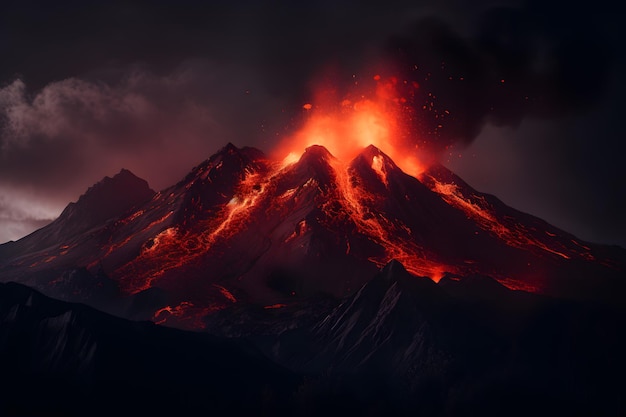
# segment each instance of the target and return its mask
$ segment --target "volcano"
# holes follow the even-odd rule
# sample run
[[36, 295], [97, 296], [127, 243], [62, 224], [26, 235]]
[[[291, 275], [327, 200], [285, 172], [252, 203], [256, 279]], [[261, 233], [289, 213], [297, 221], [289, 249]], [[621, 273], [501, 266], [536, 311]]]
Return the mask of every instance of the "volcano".
[[514, 210], [493, 196], [476, 191], [444, 166], [435, 163], [416, 177], [403, 172], [383, 151], [370, 144], [351, 161], [338, 160], [323, 146], [309, 146], [296, 162], [270, 160], [261, 150], [229, 144], [197, 166], [178, 183], [157, 193], [126, 169], [90, 188], [76, 203], [71, 203], [53, 223], [15, 242], [0, 245], [0, 280], [21, 282], [55, 298], [84, 302], [117, 314], [185, 328], [202, 328], [204, 317], [238, 303], [254, 305], [270, 309], [283, 308], [322, 294], [337, 298], [353, 295], [392, 259], [402, 264], [412, 276], [448, 281], [470, 276], [489, 276], [510, 289], [571, 298], [599, 297], [610, 300], [621, 287], [626, 255], [623, 248], [587, 243], [533, 216]]

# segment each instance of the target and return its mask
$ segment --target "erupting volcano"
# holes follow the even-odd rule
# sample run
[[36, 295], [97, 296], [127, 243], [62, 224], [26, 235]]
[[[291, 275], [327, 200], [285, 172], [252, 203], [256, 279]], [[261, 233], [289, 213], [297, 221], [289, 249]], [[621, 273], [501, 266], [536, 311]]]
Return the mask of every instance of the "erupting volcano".
[[[556, 295], [582, 296], [619, 276], [625, 263], [623, 253], [617, 248], [589, 244], [534, 217], [511, 209], [493, 196], [481, 194], [438, 163], [420, 169], [416, 177], [405, 172], [381, 149], [373, 145], [362, 148], [350, 160], [339, 159], [320, 144], [307, 147], [298, 159], [272, 160], [255, 148], [238, 148], [230, 144], [195, 168], [181, 182], [156, 194], [127, 170], [91, 188], [56, 221], [21, 240], [0, 246], [2, 279], [19, 281], [61, 298], [106, 304], [106, 296], [125, 299], [128, 305], [122, 314], [140, 311], [156, 322], [185, 327], [202, 327], [203, 316], [240, 302], [276, 309], [322, 293], [341, 298], [355, 292], [390, 260], [400, 261], [411, 274], [439, 281], [443, 276], [456, 277], [479, 275], [491, 276], [509, 288]], [[110, 207], [103, 219], [92, 220], [93, 207]], [[142, 191], [122, 194], [130, 186]], [[345, 157], [350, 147], [339, 152]], [[111, 195], [119, 197], [113, 205]]]
[[[154, 323], [128, 322], [79, 305], [51, 300], [23, 286], [8, 283], [0, 288], [0, 362], [7, 351], [10, 381], [22, 381], [7, 392], [22, 394], [52, 374], [61, 384], [53, 390], [40, 383], [47, 395], [42, 404], [56, 404], [57, 393], [79, 386], [87, 393], [79, 408], [102, 403], [120, 389], [132, 394], [132, 407], [145, 415], [144, 397], [135, 395], [137, 386], [149, 396], [162, 392], [173, 410], [250, 415], [263, 408], [273, 415], [299, 415], [297, 410], [307, 409], [306, 415], [335, 415], [341, 404], [375, 415], [465, 415], [467, 408], [483, 415], [516, 407], [521, 416], [535, 412], [550, 391], [545, 416], [561, 411], [620, 410], [624, 350], [622, 300], [626, 254], [622, 248], [587, 243], [534, 217], [511, 208], [492, 195], [481, 194], [437, 161], [436, 147], [421, 146], [402, 131], [411, 108], [385, 94], [381, 86], [375, 100], [344, 100], [338, 108], [306, 103], [303, 128], [268, 156], [256, 148], [227, 145], [196, 167], [178, 183], [157, 193], [127, 169], [94, 185], [52, 223], [15, 242], [0, 245], [0, 280], [23, 283], [62, 301], [76, 301], [130, 320], [149, 320]], [[83, 368], [93, 373], [95, 384], [83, 389]], [[34, 352], [24, 361], [14, 361], [17, 352]], [[211, 403], [205, 400], [206, 392], [217, 393]], [[181, 332], [161, 325], [203, 332]], [[188, 403], [194, 391], [200, 403]], [[18, 396], [15, 405], [30, 403]], [[159, 402], [149, 408], [163, 412]]]
[[[400, 262], [411, 274], [438, 281], [443, 277], [490, 276], [509, 288], [561, 296], [580, 296], [611, 291], [624, 267], [624, 253], [618, 248], [589, 244], [530, 215], [511, 209], [495, 197], [478, 192], [439, 163], [434, 147], [409, 135], [413, 112], [401, 92], [413, 100], [419, 85], [375, 76], [372, 97], [344, 98], [337, 107], [333, 94], [320, 94], [315, 104], [304, 104], [304, 126], [268, 156], [258, 149], [228, 145], [192, 170], [181, 182], [155, 194], [145, 183], [126, 170], [95, 185], [53, 223], [20, 240], [0, 246], [0, 275], [3, 281], [16, 280], [63, 299], [84, 301], [129, 317], [142, 317], [170, 325], [195, 328], [203, 326], [203, 317], [237, 303], [252, 304], [275, 310], [323, 293], [340, 299], [360, 289], [378, 270], [393, 260]], [[449, 111], [436, 116], [443, 123]]]

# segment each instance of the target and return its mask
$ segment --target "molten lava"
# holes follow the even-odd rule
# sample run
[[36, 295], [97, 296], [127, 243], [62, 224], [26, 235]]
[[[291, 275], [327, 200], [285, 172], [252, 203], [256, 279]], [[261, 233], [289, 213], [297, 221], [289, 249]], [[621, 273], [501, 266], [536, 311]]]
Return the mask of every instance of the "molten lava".
[[441, 196], [446, 202], [462, 211], [484, 230], [496, 236], [509, 246], [524, 249], [555, 256], [568, 260], [574, 258], [578, 258], [593, 262], [595, 258], [591, 253], [591, 247], [580, 244], [574, 239], [561, 239], [558, 234], [546, 230], [542, 235], [536, 227], [528, 227], [514, 219], [499, 216], [493, 204], [489, 202], [485, 196], [471, 190], [468, 186], [462, 187], [450, 178], [446, 180], [435, 173], [427, 172], [420, 175], [420, 180]]
[[[296, 161], [303, 150], [314, 145], [322, 146], [341, 161], [350, 161], [364, 148], [371, 145], [383, 150], [406, 172], [414, 176], [418, 175], [426, 168], [431, 157], [427, 155], [425, 149], [418, 149], [414, 141], [406, 140], [410, 135], [405, 122], [411, 109], [404, 105], [406, 100], [398, 96], [398, 90], [394, 87], [398, 79], [383, 80], [380, 75], [375, 75], [376, 87], [372, 94], [353, 94], [356, 98], [351, 97], [340, 99], [334, 97], [333, 88], [322, 89], [318, 92], [315, 104], [307, 103], [302, 106], [307, 112], [304, 126], [282, 143], [274, 153], [287, 163]], [[418, 85], [414, 83], [413, 88], [418, 89]]]

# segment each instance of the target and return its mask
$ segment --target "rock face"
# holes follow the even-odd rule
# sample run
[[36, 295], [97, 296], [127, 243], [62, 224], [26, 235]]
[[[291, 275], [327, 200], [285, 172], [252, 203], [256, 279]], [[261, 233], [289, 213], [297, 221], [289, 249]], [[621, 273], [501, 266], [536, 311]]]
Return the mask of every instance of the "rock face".
[[[76, 203], [70, 204], [56, 221], [20, 241], [0, 246], [0, 281], [19, 281], [61, 299], [83, 302], [130, 317], [152, 318], [156, 322], [184, 328], [201, 328], [204, 317], [236, 303], [251, 303], [260, 307], [290, 305], [325, 293], [336, 298], [352, 295], [392, 259], [400, 261], [411, 275], [429, 277], [436, 282], [447, 274], [458, 276], [489, 275], [506, 287], [559, 296], [609, 298], [621, 293], [626, 255], [623, 249], [586, 243], [531, 216], [509, 208], [494, 197], [477, 192], [442, 166], [433, 166], [416, 178], [403, 173], [385, 153], [371, 145], [350, 161], [339, 161], [320, 145], [307, 148], [298, 161], [290, 164], [269, 160], [260, 150], [227, 145], [173, 186], [154, 195], [145, 182], [125, 170], [93, 186]], [[105, 293], [94, 294], [92, 282]], [[137, 296], [142, 302], [128, 301]]]
[[150, 189], [146, 181], [137, 177], [127, 169], [123, 169], [111, 178], [107, 177], [88, 189], [79, 199], [76, 203], [70, 203], [59, 217], [58, 221], [64, 223], [65, 228], [74, 232], [80, 232], [100, 225], [108, 220], [118, 218], [132, 208], [141, 204], [152, 198], [155, 192]]
[[[563, 301], [519, 291], [512, 291], [485, 276], [445, 277], [438, 285], [427, 279], [411, 276], [398, 262], [392, 262], [369, 282], [312, 326], [284, 332], [277, 336], [273, 344], [265, 343], [266, 352], [280, 363], [296, 371], [321, 376], [307, 388], [321, 398], [340, 393], [373, 415], [424, 415], [447, 416], [483, 415], [578, 415], [582, 414], [617, 415], [625, 411], [626, 403], [620, 394], [626, 362], [621, 350], [626, 347], [626, 317], [624, 310], [577, 302]], [[312, 408], [322, 415], [329, 406], [322, 401]]]

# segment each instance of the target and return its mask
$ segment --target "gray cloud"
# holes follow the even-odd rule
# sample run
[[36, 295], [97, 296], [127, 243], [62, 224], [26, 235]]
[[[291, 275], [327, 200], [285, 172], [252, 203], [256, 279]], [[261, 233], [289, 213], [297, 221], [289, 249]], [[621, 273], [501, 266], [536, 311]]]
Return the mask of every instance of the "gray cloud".
[[131, 70], [114, 85], [72, 78], [51, 83], [32, 94], [22, 80], [15, 80], [0, 90], [0, 182], [33, 186], [66, 185], [72, 188], [83, 187], [123, 166], [149, 178], [157, 189], [168, 185], [228, 141], [257, 145], [264, 139], [264, 120], [270, 114], [280, 114], [280, 103], [262, 90], [251, 88], [255, 75], [237, 70], [241, 77], [233, 77], [233, 69], [203, 61], [187, 62], [165, 77], [137, 69]]
[[2, 218], [3, 233], [0, 240], [13, 239], [41, 224], [41, 218], [32, 218], [25, 210], [24, 197], [15, 190], [28, 189], [48, 197], [30, 202], [47, 202], [49, 206], [45, 219], [58, 214], [69, 201], [73, 201], [91, 185], [107, 175], [113, 175], [123, 167], [148, 180], [153, 188], [162, 189], [178, 180], [194, 166], [230, 141], [241, 146], [249, 145], [262, 147], [275, 136], [267, 120], [283, 117], [281, 101], [261, 89], [254, 73], [205, 60], [186, 61], [168, 75], [157, 75], [144, 69], [131, 67], [117, 81], [107, 83], [74, 78], [51, 82], [39, 90], [31, 91], [25, 81], [15, 79], [0, 89], [0, 190], [4, 203], [14, 201], [10, 214]]
[[57, 215], [57, 208], [54, 204], [50, 204], [47, 199], [19, 190], [0, 187], [0, 242], [4, 242], [10, 240], [15, 240], [51, 222]]

